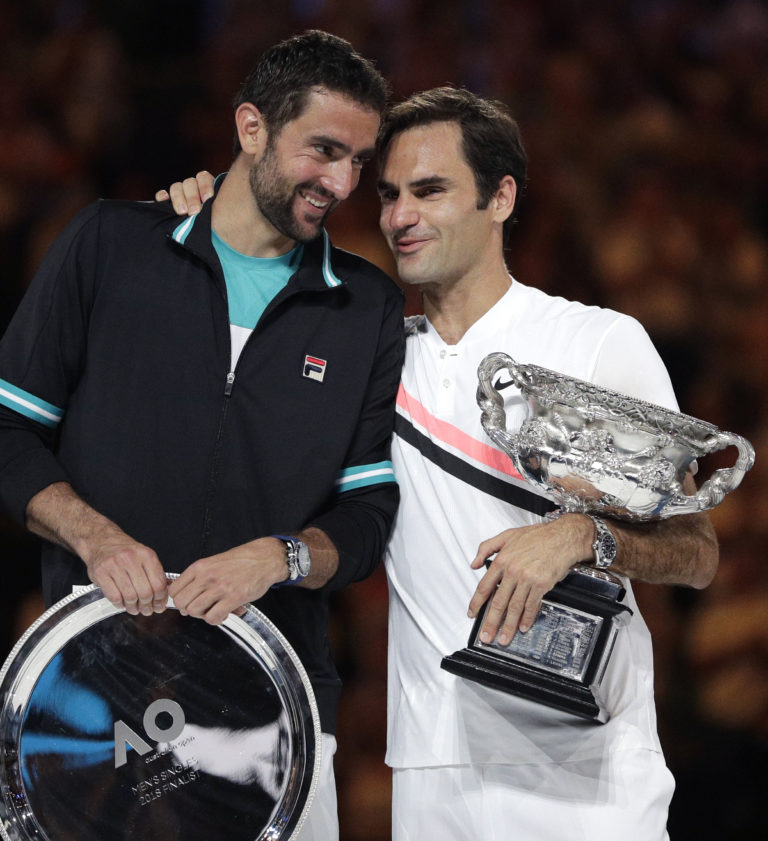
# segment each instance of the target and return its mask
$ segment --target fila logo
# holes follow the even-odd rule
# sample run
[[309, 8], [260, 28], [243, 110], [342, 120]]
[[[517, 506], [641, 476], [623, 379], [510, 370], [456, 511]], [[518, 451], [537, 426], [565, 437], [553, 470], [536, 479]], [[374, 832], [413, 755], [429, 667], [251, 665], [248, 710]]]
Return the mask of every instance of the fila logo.
[[327, 363], [326, 360], [315, 357], [314, 356], [306, 355], [304, 360], [303, 375], [305, 377], [321, 382], [323, 381]]

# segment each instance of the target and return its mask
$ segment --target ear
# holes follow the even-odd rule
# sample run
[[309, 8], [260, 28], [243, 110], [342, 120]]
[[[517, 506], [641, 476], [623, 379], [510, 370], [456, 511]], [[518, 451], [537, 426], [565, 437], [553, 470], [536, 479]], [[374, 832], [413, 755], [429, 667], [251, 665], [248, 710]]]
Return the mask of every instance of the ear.
[[235, 121], [241, 148], [245, 154], [260, 158], [266, 145], [267, 132], [264, 120], [258, 108], [251, 103], [246, 102], [240, 105], [235, 112]]
[[517, 193], [517, 188], [516, 183], [511, 175], [505, 175], [501, 180], [496, 193], [492, 200], [494, 211], [494, 220], [503, 223], [512, 213], [514, 209]]

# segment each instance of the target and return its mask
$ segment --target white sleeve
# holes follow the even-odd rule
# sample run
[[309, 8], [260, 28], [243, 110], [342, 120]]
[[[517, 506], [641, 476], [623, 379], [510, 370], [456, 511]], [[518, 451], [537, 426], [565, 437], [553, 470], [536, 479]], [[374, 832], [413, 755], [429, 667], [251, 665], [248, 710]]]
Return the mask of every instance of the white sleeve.
[[666, 368], [644, 328], [637, 320], [628, 316], [620, 316], [605, 334], [597, 353], [593, 375], [593, 383], [675, 411], [679, 410], [673, 388]]

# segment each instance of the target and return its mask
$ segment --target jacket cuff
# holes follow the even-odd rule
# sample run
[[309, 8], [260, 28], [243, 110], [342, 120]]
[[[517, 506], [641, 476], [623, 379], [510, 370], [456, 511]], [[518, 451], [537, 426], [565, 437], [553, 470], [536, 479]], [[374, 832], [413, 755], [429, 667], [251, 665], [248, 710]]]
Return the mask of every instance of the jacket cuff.
[[363, 499], [367, 494], [340, 505], [307, 523], [324, 531], [336, 547], [339, 557], [339, 566], [335, 575], [325, 587], [330, 590], [337, 590], [369, 576], [379, 564], [383, 556], [399, 501], [399, 487], [394, 483], [376, 491], [376, 504], [367, 504]]
[[10, 516], [20, 525], [26, 529], [26, 512], [29, 501], [43, 489], [56, 482], [70, 482], [66, 472], [51, 452], [43, 447], [22, 452], [4, 466], [0, 474], [0, 500]]

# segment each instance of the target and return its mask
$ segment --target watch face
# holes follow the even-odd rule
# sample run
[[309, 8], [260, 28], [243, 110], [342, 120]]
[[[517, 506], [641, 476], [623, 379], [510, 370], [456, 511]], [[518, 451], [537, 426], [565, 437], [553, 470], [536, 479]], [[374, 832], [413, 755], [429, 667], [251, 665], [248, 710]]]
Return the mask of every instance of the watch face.
[[603, 568], [610, 566], [615, 559], [617, 549], [615, 540], [612, 534], [608, 531], [607, 526], [599, 529], [598, 536], [595, 541], [594, 546], [596, 554], [596, 563], [598, 567]]
[[306, 577], [309, 573], [311, 568], [310, 554], [309, 549], [305, 543], [297, 541], [297, 564], [299, 573], [302, 577]]
[[598, 544], [598, 549], [599, 553], [607, 558], [612, 558], [616, 548], [614, 539], [610, 535], [602, 534], [599, 539]]

